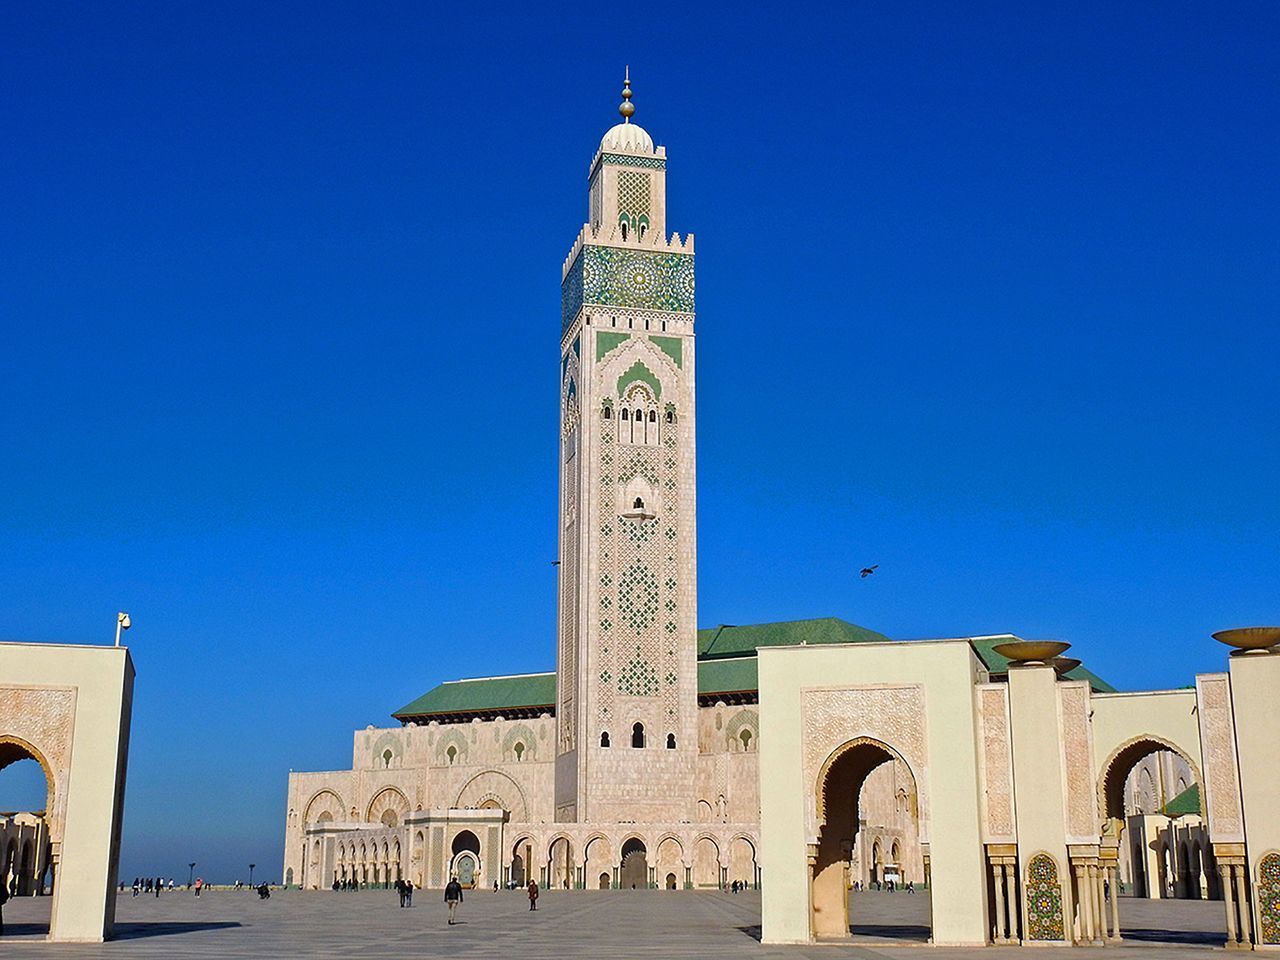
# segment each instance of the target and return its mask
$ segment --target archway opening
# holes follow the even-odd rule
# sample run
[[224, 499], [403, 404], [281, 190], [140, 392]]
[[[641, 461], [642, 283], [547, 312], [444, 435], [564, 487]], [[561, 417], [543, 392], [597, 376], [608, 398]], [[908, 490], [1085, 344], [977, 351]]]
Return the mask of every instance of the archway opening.
[[611, 885], [609, 872], [600, 872], [598, 879], [598, 888], [602, 890], [609, 890]]
[[900, 756], [885, 743], [861, 738], [842, 747], [829, 758], [816, 783], [819, 830], [817, 859], [813, 870], [812, 927], [816, 938], [929, 941], [932, 930], [930, 897], [923, 883], [923, 855], [919, 835], [917, 788], [913, 773]]
[[644, 843], [639, 838], [631, 838], [624, 843], [621, 853], [620, 872], [620, 884], [623, 889], [643, 889], [649, 887], [647, 853]]
[[574, 866], [572, 846], [568, 838], [560, 837], [552, 841], [549, 851], [549, 863], [547, 883], [548, 887], [564, 889], [571, 889], [574, 885]]
[[51, 893], [54, 884], [50, 814], [53, 804], [53, 785], [43, 762], [34, 749], [14, 739], [2, 739], [0, 743], [0, 879], [12, 896], [43, 896]]
[[480, 843], [476, 834], [469, 830], [462, 830], [453, 839], [451, 848], [453, 856], [451, 866], [451, 874], [457, 877], [459, 884], [466, 888], [472, 888], [478, 883], [480, 860]]
[[1098, 791], [1104, 822], [1102, 854], [1114, 865], [1116, 895], [1110, 905], [1109, 927], [1118, 918], [1120, 935], [1126, 939], [1222, 945], [1226, 939], [1221, 908], [1178, 906], [1176, 900], [1221, 900], [1223, 895], [1204, 813], [1200, 775], [1194, 763], [1172, 743], [1155, 735], [1136, 738], [1117, 751], [1105, 765]]

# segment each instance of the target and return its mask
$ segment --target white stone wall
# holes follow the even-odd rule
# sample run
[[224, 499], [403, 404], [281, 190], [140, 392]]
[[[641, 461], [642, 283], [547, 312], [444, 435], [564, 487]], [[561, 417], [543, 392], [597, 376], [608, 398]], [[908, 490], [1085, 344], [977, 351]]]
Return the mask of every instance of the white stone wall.
[[[378, 884], [402, 876], [432, 884], [447, 869], [452, 835], [435, 837], [428, 826], [421, 841], [405, 821], [425, 811], [493, 807], [508, 811], [495, 861], [487, 830], [481, 838], [485, 880], [508, 880], [516, 851], [532, 849], [533, 877], [562, 885], [567, 874], [573, 886], [597, 887], [603, 873], [616, 885], [623, 844], [634, 839], [643, 842], [654, 885], [662, 886], [674, 875], [677, 887], [712, 887], [735, 880], [754, 884], [759, 841], [758, 706], [721, 704], [697, 709], [697, 754], [691, 778], [667, 776], [660, 762], [669, 751], [656, 743], [637, 750], [624, 743], [614, 746], [621, 770], [642, 771], [650, 792], [683, 798], [672, 816], [643, 817], [644, 803], [637, 800], [634, 815], [568, 824], [556, 823], [554, 785], [554, 721], [551, 717], [367, 729], [354, 733], [352, 770], [290, 773], [284, 880], [327, 888], [336, 874]], [[882, 840], [885, 862], [894, 839], [899, 842], [906, 879], [922, 878], [913, 781], [897, 764], [889, 764], [869, 776], [860, 801], [867, 845], [861, 880], [871, 880], [870, 841]], [[383, 871], [382, 847], [393, 853], [399, 841], [400, 858]], [[515, 760], [515, 744], [525, 744], [521, 760]], [[366, 852], [354, 856], [353, 836]], [[303, 862], [304, 837], [308, 840], [307, 863]]]

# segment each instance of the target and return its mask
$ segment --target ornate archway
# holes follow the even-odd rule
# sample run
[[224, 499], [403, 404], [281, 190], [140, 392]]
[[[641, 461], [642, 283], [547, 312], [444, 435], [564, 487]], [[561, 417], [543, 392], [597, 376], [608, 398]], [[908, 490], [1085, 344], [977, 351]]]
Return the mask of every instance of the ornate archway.
[[[914, 781], [917, 774], [899, 752], [887, 743], [872, 737], [863, 736], [847, 741], [829, 754], [819, 770], [814, 788], [818, 825], [818, 843], [810, 847], [811, 875], [811, 928], [815, 938], [848, 939], [852, 932], [849, 909], [849, 864], [860, 820], [859, 805], [863, 785], [872, 772], [884, 764], [898, 761]], [[882, 865], [885, 853], [882, 840], [877, 840], [876, 845]], [[918, 933], [927, 939], [931, 931], [922, 928]]]

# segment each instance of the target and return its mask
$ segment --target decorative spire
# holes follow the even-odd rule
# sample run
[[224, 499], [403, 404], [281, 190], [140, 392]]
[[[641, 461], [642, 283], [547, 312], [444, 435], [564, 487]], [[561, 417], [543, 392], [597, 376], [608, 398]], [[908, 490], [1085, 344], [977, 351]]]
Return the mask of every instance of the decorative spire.
[[622, 92], [623, 101], [619, 107], [619, 112], [623, 118], [623, 123], [629, 123], [631, 117], [635, 111], [635, 106], [631, 103], [632, 93], [629, 83], [629, 65], [627, 65], [625, 71], [624, 86]]

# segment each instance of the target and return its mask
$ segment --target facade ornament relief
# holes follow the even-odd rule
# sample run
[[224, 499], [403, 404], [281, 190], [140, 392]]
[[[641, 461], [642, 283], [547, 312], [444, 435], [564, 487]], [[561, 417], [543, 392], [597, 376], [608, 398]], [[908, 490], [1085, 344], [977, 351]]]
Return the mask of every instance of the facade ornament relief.
[[818, 775], [833, 752], [846, 743], [861, 738], [882, 742], [903, 758], [915, 780], [919, 806], [919, 834], [921, 842], [929, 842], [930, 800], [924, 689], [919, 685], [893, 685], [830, 689], [806, 689], [801, 694], [801, 711], [805, 750], [803, 771], [808, 794], [806, 813], [806, 834], [815, 843], [820, 825], [818, 799], [821, 794]]

